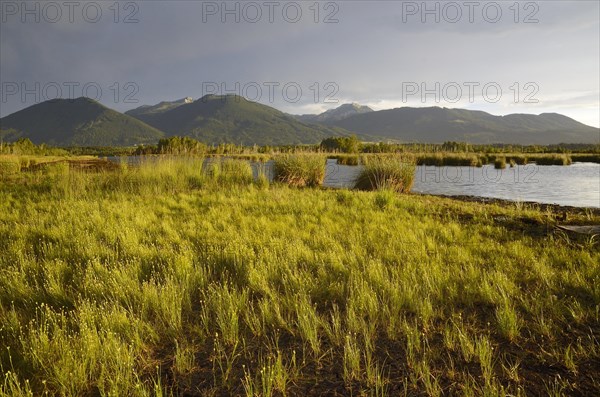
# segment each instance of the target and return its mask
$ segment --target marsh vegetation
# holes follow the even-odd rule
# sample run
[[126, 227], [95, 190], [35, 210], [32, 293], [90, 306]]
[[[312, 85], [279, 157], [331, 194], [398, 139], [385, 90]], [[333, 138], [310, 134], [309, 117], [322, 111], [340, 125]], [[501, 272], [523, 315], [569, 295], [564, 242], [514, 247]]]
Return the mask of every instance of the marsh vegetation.
[[[597, 238], [575, 240], [554, 230], [555, 212], [525, 204], [505, 205], [469, 203], [443, 198], [395, 193], [388, 189], [371, 192], [292, 187], [317, 184], [320, 177], [316, 159], [284, 158], [278, 182], [271, 184], [253, 179], [248, 167], [232, 159], [204, 169], [202, 159], [172, 157], [133, 166], [124, 163], [114, 170], [84, 170], [61, 163], [5, 174], [0, 183], [0, 396], [52, 395], [75, 396], [243, 395], [254, 396], [343, 394], [388, 396], [491, 395], [593, 395], [599, 393], [600, 331], [600, 252]], [[578, 211], [568, 216], [571, 223], [600, 222], [598, 211]]]

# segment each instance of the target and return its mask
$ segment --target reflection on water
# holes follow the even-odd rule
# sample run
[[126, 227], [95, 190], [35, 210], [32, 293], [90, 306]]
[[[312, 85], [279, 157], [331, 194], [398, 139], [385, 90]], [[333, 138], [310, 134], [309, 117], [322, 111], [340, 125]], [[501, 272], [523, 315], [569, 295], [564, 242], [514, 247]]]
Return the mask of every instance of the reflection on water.
[[[539, 166], [532, 164], [510, 167], [503, 170], [496, 170], [493, 165], [486, 165], [480, 168], [448, 166], [441, 167], [429, 166], [417, 166], [412, 192], [419, 193], [441, 195], [464, 195], [486, 197], [520, 201], [526, 201], [583, 207], [600, 207], [600, 164], [588, 163], [575, 163], [569, 166]], [[351, 188], [361, 170], [361, 166], [352, 166], [338, 165], [335, 159], [327, 160], [324, 186], [336, 188]], [[273, 161], [263, 163], [251, 163], [256, 177], [260, 168], [272, 179], [273, 175]], [[133, 163], [140, 162], [140, 157], [130, 157], [125, 160]], [[108, 158], [118, 162], [120, 158]], [[215, 161], [207, 158], [206, 162]]]

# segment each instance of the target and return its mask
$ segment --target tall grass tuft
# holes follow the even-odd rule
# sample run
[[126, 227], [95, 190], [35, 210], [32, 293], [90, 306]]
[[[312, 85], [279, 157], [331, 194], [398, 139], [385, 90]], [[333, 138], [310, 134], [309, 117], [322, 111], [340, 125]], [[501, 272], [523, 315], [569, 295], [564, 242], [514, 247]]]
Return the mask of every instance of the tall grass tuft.
[[223, 159], [215, 161], [211, 164], [210, 173], [214, 180], [223, 185], [249, 185], [254, 181], [252, 168], [249, 162], [245, 160], [233, 159]]
[[376, 156], [368, 159], [362, 171], [355, 182], [355, 188], [361, 190], [390, 190], [400, 193], [405, 193], [409, 192], [412, 186], [414, 179], [416, 164], [414, 158], [402, 156]]
[[258, 188], [262, 190], [265, 190], [269, 188], [270, 184], [269, 174], [268, 173], [268, 169], [264, 163], [260, 163], [257, 168], [257, 173], [255, 183]]
[[519, 165], [523, 165], [527, 164], [528, 160], [528, 157], [525, 155], [512, 155], [508, 157], [507, 158], [511, 164]]
[[497, 157], [494, 162], [494, 168], [497, 169], [505, 169], [506, 167], [506, 158], [504, 157]]
[[309, 154], [283, 155], [274, 159], [274, 180], [280, 182], [286, 183], [292, 186], [299, 187], [313, 187], [320, 186], [323, 182], [325, 175], [325, 157], [321, 155]]

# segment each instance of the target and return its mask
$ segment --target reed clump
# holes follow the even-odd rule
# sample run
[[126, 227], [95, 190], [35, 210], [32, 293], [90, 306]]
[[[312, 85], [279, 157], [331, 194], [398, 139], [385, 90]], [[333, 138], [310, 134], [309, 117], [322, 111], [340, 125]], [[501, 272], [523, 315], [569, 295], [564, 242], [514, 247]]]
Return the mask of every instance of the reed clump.
[[229, 159], [219, 159], [211, 162], [208, 168], [208, 173], [211, 178], [218, 183], [224, 185], [250, 185], [254, 180], [252, 168], [249, 162], [245, 160], [233, 159]]
[[573, 162], [585, 162], [600, 163], [600, 154], [571, 154], [570, 156]]
[[269, 172], [270, 168], [264, 163], [259, 163], [257, 169], [255, 182], [257, 187], [261, 190], [267, 190], [270, 186], [270, 181]]
[[401, 193], [405, 193], [409, 192], [413, 185], [416, 165], [414, 157], [408, 156], [377, 156], [375, 157], [370, 157], [355, 182], [355, 188], [361, 190], [389, 190]]
[[281, 182], [296, 187], [316, 187], [322, 184], [325, 177], [325, 156], [316, 154], [295, 154], [291, 155], [285, 155], [279, 156], [274, 159], [274, 181]]
[[247, 160], [247, 161], [264, 163], [270, 161], [272, 156], [268, 154], [258, 153], [251, 153], [249, 154], [238, 154], [232, 155], [230, 156], [234, 159], [243, 160]]
[[506, 157], [507, 161], [508, 161], [512, 164], [519, 165], [524, 165], [528, 163], [528, 157], [525, 155], [512, 155]]
[[338, 165], [358, 166], [360, 164], [359, 157], [358, 155], [352, 155], [348, 154], [346, 155], [339, 155], [329, 156], [329, 158], [336, 159]]
[[505, 169], [507, 164], [506, 159], [505, 157], [497, 157], [494, 161], [494, 168], [497, 169]]
[[546, 155], [539, 155], [534, 157], [533, 159], [537, 165], [568, 165], [572, 164], [572, 160], [570, 156], [565, 154], [550, 154]]
[[436, 166], [477, 166], [481, 161], [478, 155], [472, 154], [437, 153], [431, 154], [422, 154], [417, 157], [417, 165]]

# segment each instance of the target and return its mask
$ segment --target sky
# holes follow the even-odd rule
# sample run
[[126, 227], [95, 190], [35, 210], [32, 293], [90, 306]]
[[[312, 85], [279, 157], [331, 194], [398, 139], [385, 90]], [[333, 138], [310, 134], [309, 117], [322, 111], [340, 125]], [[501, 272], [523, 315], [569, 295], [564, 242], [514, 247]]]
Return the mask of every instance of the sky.
[[494, 114], [559, 112], [596, 128], [600, 125], [600, 1], [485, 1], [304, 1], [290, 2], [268, 1], [73, 1], [0, 1], [0, 117], [47, 99], [87, 96], [121, 112], [143, 105], [189, 97], [197, 99], [207, 94], [237, 94], [292, 114], [318, 113], [352, 101], [378, 110], [406, 106], [420, 107], [435, 106], [481, 110]]

